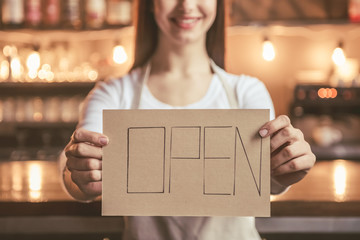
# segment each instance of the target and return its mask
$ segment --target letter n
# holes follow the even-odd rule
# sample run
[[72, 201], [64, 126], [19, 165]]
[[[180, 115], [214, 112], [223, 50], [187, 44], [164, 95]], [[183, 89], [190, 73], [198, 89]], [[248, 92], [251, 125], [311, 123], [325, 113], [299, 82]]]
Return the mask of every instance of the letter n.
[[257, 161], [257, 156], [251, 156], [251, 159], [246, 149], [244, 141], [238, 128], [239, 127], [236, 127], [235, 136], [235, 161], [237, 161], [237, 157], [236, 155], [238, 148], [238, 146], [241, 146], [241, 150], [242, 148], [244, 154], [252, 177], [258, 192], [259, 196], [261, 196], [261, 176], [262, 156], [262, 138], [258, 137], [260, 138], [260, 148], [258, 152], [260, 153], [258, 157], [260, 158]]

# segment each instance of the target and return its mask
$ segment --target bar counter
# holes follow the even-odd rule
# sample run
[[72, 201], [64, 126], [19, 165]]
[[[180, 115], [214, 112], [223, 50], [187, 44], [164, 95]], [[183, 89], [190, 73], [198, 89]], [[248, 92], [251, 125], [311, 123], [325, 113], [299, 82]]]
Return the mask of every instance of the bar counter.
[[[302, 181], [293, 185], [287, 192], [280, 195], [271, 196], [271, 216], [360, 216], [360, 161], [336, 160], [330, 161], [319, 161]], [[85, 204], [73, 201], [63, 190], [60, 181], [60, 175], [57, 162], [43, 161], [17, 161], [13, 162], [0, 162], [0, 206], [2, 210], [0, 216], [27, 215], [64, 215], [68, 214], [75, 215], [87, 215], [100, 216], [101, 208], [100, 201]], [[66, 210], [61, 208], [66, 206]]]
[[271, 202], [272, 216], [351, 216], [355, 217], [360, 216], [360, 165], [360, 161], [338, 160], [332, 160], [330, 161], [318, 161], [305, 178], [301, 181], [293, 185], [286, 193], [271, 197]]
[[[356, 237], [360, 237], [360, 161], [333, 160], [331, 161], [319, 161], [302, 181], [294, 185], [286, 192], [280, 195], [271, 196], [271, 204], [272, 218], [257, 218], [257, 226], [259, 231], [265, 233], [266, 239], [272, 239], [268, 233], [289, 231], [292, 227], [294, 232], [299, 231], [299, 226], [304, 226], [306, 232], [308, 228], [317, 230], [321, 229], [321, 225], [327, 224], [324, 228], [328, 229], [330, 224], [332, 229], [338, 223], [347, 223], [339, 230], [356, 233]], [[87, 225], [91, 226], [91, 231], [114, 233], [118, 238], [121, 234], [122, 218], [106, 217], [101, 217], [101, 200], [90, 203], [80, 203], [73, 200], [63, 191], [60, 181], [60, 174], [57, 162], [45, 161], [21, 161], [17, 162], [0, 162], [0, 222], [12, 219], [29, 219], [22, 225], [27, 225], [35, 219], [43, 225], [50, 221], [57, 222], [66, 222], [67, 228], [60, 231], [67, 231], [78, 224], [80, 218], [82, 227], [87, 220]], [[33, 223], [32, 228], [23, 231], [32, 231], [38, 224]], [[68, 218], [66, 221], [60, 220], [64, 217]], [[5, 230], [0, 227], [0, 233]], [[285, 225], [292, 222], [292, 226]], [[12, 224], [17, 226], [19, 222]], [[6, 231], [11, 232], [9, 227]]]
[[89, 203], [81, 203], [73, 200], [64, 190], [61, 184], [61, 173], [58, 167], [58, 163], [54, 161], [9, 161], [5, 162], [0, 162], [0, 217], [44, 216], [83, 216], [92, 217], [101, 216], [101, 202], [97, 201]]
[[[75, 215], [87, 215], [100, 216], [101, 210], [101, 205], [99, 200], [92, 203], [79, 203], [72, 200], [63, 190], [60, 181], [60, 171], [59, 173], [57, 162], [47, 161], [16, 161], [14, 162], [0, 162], [0, 206], [2, 210], [0, 216], [29, 215], [64, 215], [68, 214]], [[330, 161], [319, 161], [302, 181], [294, 185], [285, 193], [271, 197], [272, 216], [360, 216], [360, 161], [336, 160]]]

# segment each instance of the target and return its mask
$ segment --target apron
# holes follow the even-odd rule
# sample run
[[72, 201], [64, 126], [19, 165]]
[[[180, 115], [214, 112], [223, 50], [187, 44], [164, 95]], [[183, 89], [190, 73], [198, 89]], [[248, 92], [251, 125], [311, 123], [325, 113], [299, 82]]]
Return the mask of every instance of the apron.
[[[259, 240], [260, 238], [255, 228], [254, 217], [246, 218], [242, 217], [238, 218], [230, 217], [173, 217], [169, 216], [163, 217], [135, 216], [137, 217], [127, 216], [129, 217], [124, 217], [125, 221], [125, 229], [123, 239], [126, 240], [134, 239], [147, 240], [168, 240], [197, 239], [216, 240], [220, 238], [227, 239], [238, 239], [240, 231], [241, 239]], [[210, 65], [213, 71], [219, 78], [224, 88], [231, 109], [238, 109], [238, 103], [235, 92], [229, 85], [224, 75], [223, 70], [210, 59]], [[151, 68], [149, 62], [144, 68], [143, 72], [138, 84], [136, 86], [132, 108], [133, 109], [139, 109], [144, 87], [149, 77]], [[235, 226], [235, 228], [230, 227], [225, 230], [223, 226]], [[233, 229], [237, 230], [232, 233]]]

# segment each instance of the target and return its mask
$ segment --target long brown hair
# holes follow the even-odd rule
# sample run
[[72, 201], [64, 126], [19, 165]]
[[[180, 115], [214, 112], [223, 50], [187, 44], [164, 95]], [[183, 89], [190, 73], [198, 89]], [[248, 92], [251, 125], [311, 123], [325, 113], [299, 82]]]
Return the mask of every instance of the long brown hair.
[[[153, 14], [153, 0], [137, 0], [135, 6], [135, 19], [134, 23], [136, 31], [135, 44], [135, 57], [132, 69], [142, 66], [150, 59], [157, 47], [158, 39], [158, 32], [159, 30]], [[207, 32], [206, 41], [206, 48], [209, 56], [216, 64], [222, 68], [226, 67], [225, 66], [225, 0], [217, 0], [217, 4], [216, 17], [213, 24]]]

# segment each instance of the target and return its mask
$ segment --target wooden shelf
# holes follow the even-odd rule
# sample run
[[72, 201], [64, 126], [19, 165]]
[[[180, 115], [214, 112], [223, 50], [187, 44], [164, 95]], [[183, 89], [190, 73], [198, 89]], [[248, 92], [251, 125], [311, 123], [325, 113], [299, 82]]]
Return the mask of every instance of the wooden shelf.
[[275, 1], [271, 4], [266, 0], [260, 0], [255, 2], [251, 0], [232, 0], [230, 9], [231, 21], [232, 25], [243, 25], [243, 23], [249, 23], [254, 22], [267, 24], [273, 22], [281, 22], [286, 25], [292, 24], [301, 25], [324, 23], [326, 24], [349, 23], [349, 1], [327, 0], [328, 1], [318, 0], [305, 1], [301, 0], [289, 0]]
[[0, 129], [4, 129], [23, 128], [37, 128], [44, 129], [49, 128], [53, 129], [58, 128], [73, 128], [76, 126], [77, 122], [47, 122], [41, 121], [43, 122], [0, 122]]
[[32, 43], [35, 41], [41, 42], [45, 40], [48, 41], [64, 42], [75, 41], [92, 41], [101, 40], [116, 39], [129, 36], [133, 36], [134, 30], [135, 29], [131, 26], [125, 27], [111, 29], [89, 30], [77, 30], [55, 29], [48, 30], [26, 29], [4, 29], [0, 30], [0, 41], [9, 42], [14, 44], [19, 43]]
[[38, 82], [26, 83], [18, 83], [2, 82], [0, 85], [0, 96], [8, 96], [21, 95], [23, 96], [28, 95], [35, 96], [39, 95], [44, 96], [65, 95], [69, 95], [80, 94], [85, 95], [95, 86], [96, 82], [64, 82], [42, 83]]
[[290, 27], [292, 26], [296, 27], [297, 26], [301, 26], [322, 25], [339, 25], [337, 26], [348, 25], [358, 27], [360, 23], [358, 23], [352, 22], [347, 19], [321, 20], [323, 19], [308, 19], [304, 20], [248, 20], [237, 23], [232, 25], [233, 26], [269, 26], [273, 25], [286, 26]]

